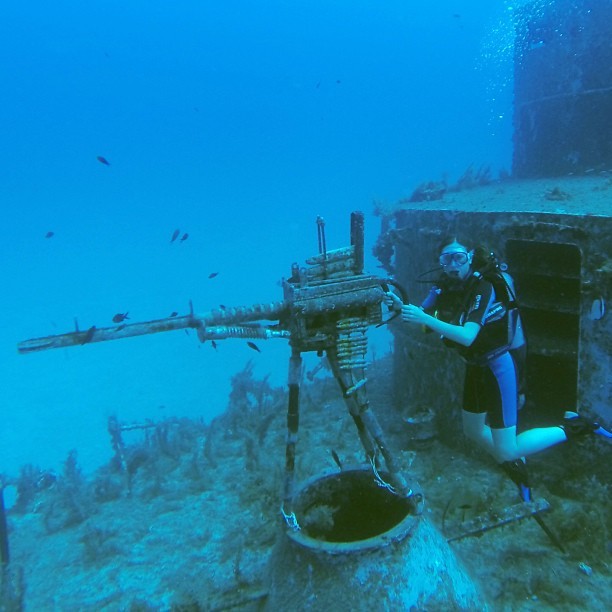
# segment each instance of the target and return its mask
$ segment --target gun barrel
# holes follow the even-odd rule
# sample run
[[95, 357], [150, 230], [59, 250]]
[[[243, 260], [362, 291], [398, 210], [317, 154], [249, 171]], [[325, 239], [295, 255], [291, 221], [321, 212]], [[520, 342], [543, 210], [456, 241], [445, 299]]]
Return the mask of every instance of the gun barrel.
[[190, 328], [199, 330], [206, 327], [263, 320], [278, 320], [287, 308], [287, 304], [283, 302], [273, 302], [268, 304], [257, 304], [245, 307], [236, 307], [212, 310], [199, 315], [190, 314], [184, 316], [170, 317], [144, 322], [133, 323], [103, 328], [92, 327], [83, 331], [78, 330], [64, 334], [54, 335], [31, 339], [18, 343], [18, 353], [25, 354], [51, 349], [61, 348], [92, 343]]

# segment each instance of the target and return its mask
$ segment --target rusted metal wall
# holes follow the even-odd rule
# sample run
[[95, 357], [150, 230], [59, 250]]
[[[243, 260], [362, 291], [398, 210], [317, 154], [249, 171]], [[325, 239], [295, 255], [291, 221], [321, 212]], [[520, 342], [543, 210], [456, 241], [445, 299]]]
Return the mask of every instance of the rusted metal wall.
[[[411, 302], [420, 303], [429, 289], [418, 275], [436, 266], [440, 240], [451, 232], [471, 245], [486, 244], [499, 254], [515, 278], [528, 340], [528, 395], [531, 400], [531, 412], [542, 422], [559, 422], [565, 410], [579, 409], [611, 424], [612, 418], [610, 363], [612, 351], [612, 319], [609, 313], [600, 318], [601, 306], [612, 293], [612, 262], [609, 258], [609, 238], [612, 233], [612, 217], [541, 213], [474, 212], [462, 210], [409, 210], [397, 210], [389, 227], [380, 236], [378, 246], [381, 253], [395, 252], [394, 261], [384, 263], [393, 265], [397, 281], [408, 289]], [[437, 337], [400, 323], [391, 326], [395, 337], [394, 383], [397, 407], [406, 417], [428, 407], [433, 409], [445, 426], [438, 428], [442, 436], [446, 430], [456, 436], [458, 430], [447, 422], [458, 417], [461, 403], [463, 365], [456, 354], [445, 348]]]
[[513, 175], [518, 178], [555, 176], [575, 173], [612, 171], [612, 0], [560, 0], [545, 3], [539, 0], [530, 3], [517, 12], [515, 46], [515, 90]]

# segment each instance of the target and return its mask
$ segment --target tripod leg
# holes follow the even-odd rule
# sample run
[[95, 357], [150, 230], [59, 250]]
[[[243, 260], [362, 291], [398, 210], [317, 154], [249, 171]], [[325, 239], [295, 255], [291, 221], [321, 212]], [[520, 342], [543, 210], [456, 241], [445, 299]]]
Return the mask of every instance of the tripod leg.
[[351, 368], [341, 367], [337, 354], [336, 349], [328, 349], [327, 356], [334, 375], [340, 387], [346, 405], [355, 423], [362, 443], [369, 459], [376, 471], [375, 459], [378, 452], [382, 455], [394, 490], [400, 496], [413, 499], [413, 510], [416, 515], [422, 513], [423, 499], [423, 494], [414, 492], [399, 467], [385, 440], [383, 432], [374, 413], [370, 408], [367, 397], [365, 371], [364, 367]]
[[292, 354], [290, 359], [288, 380], [289, 392], [287, 419], [287, 428], [286, 453], [283, 502], [281, 510], [288, 525], [295, 530], [299, 529], [293, 510], [293, 501], [295, 486], [295, 459], [299, 422], [299, 397], [302, 362], [300, 350], [292, 348]]

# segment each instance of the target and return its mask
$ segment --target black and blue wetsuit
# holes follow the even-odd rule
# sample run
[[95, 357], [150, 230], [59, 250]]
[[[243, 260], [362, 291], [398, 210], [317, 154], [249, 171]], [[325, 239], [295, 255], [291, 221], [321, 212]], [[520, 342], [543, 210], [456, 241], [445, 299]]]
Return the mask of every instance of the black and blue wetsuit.
[[[473, 322], [480, 326], [480, 330], [471, 346], [466, 347], [443, 338], [446, 345], [457, 350], [466, 362], [466, 369], [463, 398], [463, 410], [474, 413], [487, 413], [489, 426], [500, 429], [517, 425], [519, 385], [525, 350], [524, 336], [515, 334], [509, 337], [509, 329], [519, 327], [518, 312], [510, 313], [497, 297], [493, 285], [482, 278], [476, 279], [471, 278], [465, 281], [451, 282], [434, 287], [421, 306], [425, 311], [446, 322], [457, 325]], [[508, 321], [509, 316], [517, 316], [517, 321]]]

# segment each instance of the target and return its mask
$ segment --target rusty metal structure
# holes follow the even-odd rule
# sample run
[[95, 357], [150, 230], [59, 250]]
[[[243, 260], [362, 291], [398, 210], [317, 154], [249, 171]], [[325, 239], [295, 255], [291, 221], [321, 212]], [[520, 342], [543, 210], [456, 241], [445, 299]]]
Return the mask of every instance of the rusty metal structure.
[[[382, 301], [390, 286], [407, 302], [407, 293], [397, 281], [364, 274], [364, 219], [362, 213], [351, 214], [351, 245], [337, 250], [327, 250], [324, 220], [317, 218], [319, 254], [308, 259], [305, 266], [292, 265], [290, 278], [283, 280], [283, 300], [266, 304], [217, 309], [196, 315], [192, 304], [187, 315], [136, 323], [117, 322], [113, 327], [79, 329], [77, 322], [72, 332], [27, 340], [17, 345], [21, 354], [183, 329], [195, 329], [200, 341], [238, 338], [287, 340], [291, 350], [288, 386], [287, 436], [281, 512], [284, 520], [284, 533], [276, 541], [269, 565], [269, 590], [257, 596], [268, 610], [303, 608], [316, 599], [319, 610], [352, 607], [408, 608], [423, 604], [437, 608], [480, 609], [486, 606], [481, 593], [447, 543], [545, 512], [550, 506], [542, 499], [478, 519], [466, 529], [455, 528], [447, 540], [423, 513], [424, 497], [416, 480], [401, 470], [368, 401], [366, 372], [367, 328], [388, 322], [394, 315], [383, 313]], [[322, 472], [297, 485], [295, 473], [303, 351], [325, 355], [354, 424], [368, 460], [364, 464]], [[113, 416], [108, 423], [112, 444], [130, 491], [122, 433], [135, 429], [147, 430], [155, 426], [151, 422], [123, 425]]]
[[[89, 344], [148, 334], [184, 329], [195, 329], [200, 341], [234, 338], [265, 339], [286, 339], [291, 347], [285, 473], [282, 512], [291, 529], [299, 530], [299, 522], [293, 511], [296, 448], [298, 436], [300, 387], [302, 372], [302, 353], [312, 351], [321, 355], [325, 353], [355, 426], [376, 480], [391, 493], [407, 500], [414, 514], [420, 514], [423, 504], [423, 495], [400, 469], [368, 400], [366, 385], [367, 328], [382, 323], [382, 303], [388, 280], [364, 273], [364, 215], [356, 211], [351, 216], [351, 246], [334, 250], [327, 250], [324, 219], [318, 217], [317, 222], [319, 253], [306, 261], [306, 266], [292, 265], [290, 278], [283, 280], [284, 300], [270, 303], [219, 309], [199, 314], [195, 313], [191, 303], [189, 314], [138, 323], [123, 323], [110, 327], [80, 330], [76, 321], [74, 332], [27, 340], [18, 344], [18, 352], [25, 354], [51, 349]], [[384, 467], [387, 480], [383, 479], [379, 470]]]
[[[395, 212], [384, 219], [376, 250], [379, 258], [418, 304], [440, 272], [435, 266], [440, 241], [447, 235], [456, 235], [472, 245], [485, 244], [495, 250], [515, 280], [518, 298], [527, 337], [527, 387], [528, 405], [523, 417], [531, 415], [533, 424], [561, 422], [565, 410], [578, 410], [608, 425], [612, 422], [610, 359], [612, 343], [612, 322], [606, 305], [612, 293], [612, 263], [609, 238], [612, 233], [612, 215], [583, 213], [590, 208], [590, 198], [612, 188], [609, 177], [564, 179], [562, 191], [552, 180], [510, 181], [447, 195], [443, 200], [429, 203], [402, 203]], [[454, 427], [449, 426], [451, 407], [460, 404], [457, 387], [463, 364], [431, 334], [420, 334], [400, 325], [392, 327], [396, 340], [394, 385], [397, 402], [408, 412], [417, 407], [429, 407], [446, 425], [438, 431], [452, 439]], [[523, 210], [505, 206], [520, 200]], [[435, 389], [433, 379], [435, 371], [446, 373], [435, 377]]]
[[553, 2], [537, 0], [527, 3], [516, 11], [514, 73], [515, 93], [513, 175], [518, 178], [526, 178], [606, 171], [612, 171], [612, 44], [612, 0], [557, 0]]

